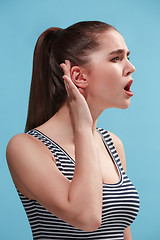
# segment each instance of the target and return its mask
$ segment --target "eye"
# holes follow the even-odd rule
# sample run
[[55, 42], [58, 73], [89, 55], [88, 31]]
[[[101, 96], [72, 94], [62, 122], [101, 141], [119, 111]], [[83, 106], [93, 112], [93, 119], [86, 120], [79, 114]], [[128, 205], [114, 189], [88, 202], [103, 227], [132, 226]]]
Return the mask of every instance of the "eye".
[[113, 62], [119, 61], [120, 60], [119, 56], [117, 56], [112, 59], [110, 60]]

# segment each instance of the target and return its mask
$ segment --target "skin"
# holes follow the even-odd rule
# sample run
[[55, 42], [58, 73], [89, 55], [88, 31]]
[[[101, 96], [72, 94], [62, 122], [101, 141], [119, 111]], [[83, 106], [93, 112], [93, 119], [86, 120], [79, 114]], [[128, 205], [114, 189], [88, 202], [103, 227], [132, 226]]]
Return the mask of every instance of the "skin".
[[[66, 60], [61, 66], [64, 72], [64, 80], [68, 96], [67, 101], [54, 116], [45, 123], [37, 128], [60, 145], [75, 161], [75, 172], [72, 182], [66, 179], [56, 167], [54, 157], [47, 147], [40, 141], [32, 136], [24, 133], [14, 136], [7, 145], [7, 161], [14, 182], [18, 189], [27, 197], [38, 201], [51, 212], [65, 221], [76, 227], [86, 231], [92, 231], [96, 229], [101, 225], [102, 203], [102, 183], [114, 183], [118, 182], [120, 177], [114, 163], [105, 147], [101, 137], [96, 129], [97, 119], [104, 110], [111, 107], [124, 109], [129, 107], [130, 103], [130, 97], [125, 93], [124, 88], [131, 78], [131, 75], [135, 70], [134, 66], [128, 61], [128, 49], [122, 36], [116, 30], [111, 30], [102, 34], [99, 39], [100, 45], [100, 49], [89, 56], [90, 67], [74, 66], [71, 68], [70, 62]], [[110, 133], [122, 163], [123, 168], [126, 172], [126, 163], [123, 145], [120, 139], [112, 133]], [[124, 240], [132, 240], [130, 229], [129, 227], [125, 229], [124, 236]], [[118, 49], [124, 50], [120, 53], [109, 54]], [[87, 169], [90, 169], [89, 173]]]

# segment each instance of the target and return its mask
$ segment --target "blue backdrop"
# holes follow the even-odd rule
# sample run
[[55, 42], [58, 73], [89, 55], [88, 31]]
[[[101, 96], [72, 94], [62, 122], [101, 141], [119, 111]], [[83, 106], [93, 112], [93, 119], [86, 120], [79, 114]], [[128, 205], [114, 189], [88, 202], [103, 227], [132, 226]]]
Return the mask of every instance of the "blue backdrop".
[[0, 134], [0, 216], [0, 239], [5, 240], [31, 240], [32, 236], [28, 221], [11, 179], [6, 162], [5, 155], [5, 150], [8, 142], [11, 137], [16, 134], [24, 131], [27, 112], [30, 85], [32, 69], [32, 60], [34, 47], [37, 39], [40, 34], [49, 27], [56, 26], [64, 28], [76, 22], [84, 20], [97, 20], [104, 21], [116, 27], [124, 37], [131, 54], [130, 59], [137, 69], [133, 75], [134, 83], [132, 87], [134, 95], [131, 101], [130, 108], [125, 110], [113, 109], [106, 110], [99, 118], [98, 125], [118, 135], [122, 140], [124, 144], [126, 154], [128, 175], [136, 187], [139, 193], [141, 202], [140, 212], [131, 228], [132, 230], [133, 240], [155, 240], [160, 239], [160, 233], [158, 227], [160, 227], [159, 217], [160, 213], [159, 205], [160, 201], [159, 183], [160, 177], [159, 171], [160, 167], [160, 149], [159, 145], [160, 133], [159, 123], [160, 115], [160, 102], [159, 98], [160, 84], [159, 67], [160, 53], [160, 1], [136, 0], [116, 0], [112, 1], [106, 0], [83, 0], [79, 1], [73, 0], [46, 0], [26, 0], [0, 0], [0, 26], [1, 24], [0, 51]]

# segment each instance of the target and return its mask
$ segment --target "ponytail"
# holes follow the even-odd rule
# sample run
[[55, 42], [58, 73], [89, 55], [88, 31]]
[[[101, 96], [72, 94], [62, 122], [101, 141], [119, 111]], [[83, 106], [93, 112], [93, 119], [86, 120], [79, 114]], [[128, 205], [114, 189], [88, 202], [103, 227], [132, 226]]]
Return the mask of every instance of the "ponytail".
[[[54, 55], [52, 53], [52, 61], [51, 58], [51, 51], [54, 47], [56, 40], [62, 32], [62, 29], [56, 28], [50, 28], [43, 32], [40, 36], [37, 41], [34, 52], [33, 63], [32, 79], [30, 91], [29, 103], [28, 114], [25, 128], [25, 132], [42, 124], [54, 115], [59, 109], [64, 102], [66, 97], [66, 92], [63, 81], [62, 77], [63, 73], [60, 67], [54, 59]], [[57, 66], [54, 73], [50, 63], [52, 62], [53, 66]]]

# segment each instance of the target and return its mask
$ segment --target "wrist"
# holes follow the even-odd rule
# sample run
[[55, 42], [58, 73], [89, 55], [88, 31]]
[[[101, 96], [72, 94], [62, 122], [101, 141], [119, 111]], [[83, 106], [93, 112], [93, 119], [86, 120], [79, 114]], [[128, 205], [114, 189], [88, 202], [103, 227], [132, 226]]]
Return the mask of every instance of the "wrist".
[[84, 135], [89, 134], [91, 133], [92, 135], [92, 126], [86, 126], [82, 125], [84, 126], [80, 125], [77, 125], [74, 129], [75, 134], [86, 134]]

